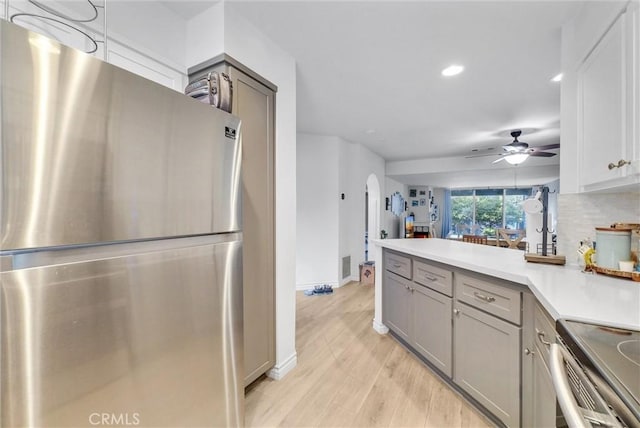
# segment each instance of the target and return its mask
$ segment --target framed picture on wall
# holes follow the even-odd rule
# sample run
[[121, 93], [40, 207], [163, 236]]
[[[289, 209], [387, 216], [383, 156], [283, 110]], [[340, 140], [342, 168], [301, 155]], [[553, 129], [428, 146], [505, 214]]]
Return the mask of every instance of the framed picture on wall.
[[419, 205], [419, 201], [417, 200], [412, 200], [412, 207], [415, 207]]
[[426, 191], [424, 190], [420, 190], [419, 193], [420, 196], [424, 196], [426, 195]]
[[420, 206], [426, 206], [426, 198], [421, 198], [420, 201]]
[[416, 189], [409, 189], [409, 197], [415, 197], [417, 196], [416, 193], [417, 192]]

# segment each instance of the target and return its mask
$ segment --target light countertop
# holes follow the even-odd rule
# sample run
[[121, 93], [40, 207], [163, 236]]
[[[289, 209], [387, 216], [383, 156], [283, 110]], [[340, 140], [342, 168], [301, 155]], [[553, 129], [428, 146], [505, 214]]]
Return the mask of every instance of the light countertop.
[[492, 276], [527, 286], [554, 319], [568, 319], [636, 330], [640, 330], [640, 283], [628, 280], [581, 272], [577, 267], [548, 265], [525, 262], [522, 251], [443, 239], [389, 239], [385, 240], [371, 240], [375, 245], [464, 269]]

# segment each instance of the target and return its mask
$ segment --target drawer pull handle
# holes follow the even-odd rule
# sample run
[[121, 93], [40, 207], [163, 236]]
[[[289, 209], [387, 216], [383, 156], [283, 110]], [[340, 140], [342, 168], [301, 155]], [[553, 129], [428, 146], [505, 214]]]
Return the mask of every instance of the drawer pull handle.
[[474, 296], [478, 299], [484, 301], [488, 303], [491, 303], [495, 301], [496, 300], [494, 297], [488, 296], [483, 295], [477, 292], [474, 292]]
[[620, 168], [626, 165], [631, 165], [631, 161], [623, 160], [625, 159], [621, 159], [616, 163], [609, 163], [608, 165], [608, 169], [611, 170], [615, 168]]
[[400, 268], [403, 266], [400, 264], [394, 264], [394, 266], [393, 264], [394, 268]]
[[433, 282], [437, 281], [438, 279], [437, 277], [433, 277], [426, 274], [424, 275], [425, 279], [426, 279]]
[[536, 331], [538, 338], [541, 343], [547, 347], [551, 347], [551, 343], [545, 340], [545, 334], [544, 332], [537, 329], [536, 330]]

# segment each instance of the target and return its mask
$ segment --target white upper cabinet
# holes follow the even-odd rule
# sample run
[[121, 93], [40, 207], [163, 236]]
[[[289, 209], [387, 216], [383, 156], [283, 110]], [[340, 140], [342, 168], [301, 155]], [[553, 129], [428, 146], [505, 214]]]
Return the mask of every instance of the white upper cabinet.
[[578, 191], [584, 192], [616, 190], [640, 184], [640, 141], [638, 129], [640, 120], [639, 100], [640, 96], [638, 65], [640, 51], [638, 17], [638, 2], [632, 2], [615, 20], [577, 68], [577, 131]]
[[[1, 16], [13, 20], [16, 24], [54, 39], [65, 45], [82, 50], [128, 71], [175, 90], [182, 92], [187, 82], [184, 53], [175, 46], [183, 46], [186, 39], [186, 26], [183, 19], [156, 2], [116, 2], [112, 0], [84, 1], [71, 2], [56, 0], [35, 3], [25, 0], [0, 0]], [[5, 16], [6, 1], [8, 1], [8, 16]]]
[[110, 40], [107, 49], [107, 56], [106, 61], [119, 67], [152, 81], [182, 93], [187, 83], [187, 79], [186, 74], [182, 73], [175, 68], [156, 58], [150, 55], [146, 55], [137, 50], [126, 46], [125, 44]]

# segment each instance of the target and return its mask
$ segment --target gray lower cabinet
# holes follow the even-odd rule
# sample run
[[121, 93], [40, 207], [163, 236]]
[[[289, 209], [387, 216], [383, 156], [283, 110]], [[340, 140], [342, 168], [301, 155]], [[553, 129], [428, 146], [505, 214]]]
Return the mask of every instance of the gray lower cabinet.
[[413, 318], [412, 322], [413, 332], [413, 347], [448, 377], [452, 377], [452, 324], [451, 320], [452, 308], [452, 298], [417, 284], [414, 284], [413, 301]]
[[556, 395], [553, 383], [549, 369], [544, 362], [544, 358], [540, 349], [536, 347], [535, 353], [533, 356], [533, 371], [534, 375], [532, 387], [533, 387], [532, 400], [532, 413], [533, 419], [531, 425], [532, 427], [549, 428], [556, 426]]
[[[554, 425], [555, 411], [555, 398], [544, 360], [546, 353], [530, 350], [544, 342], [534, 343], [534, 338], [554, 336], [548, 325], [538, 323], [539, 313], [535, 313], [536, 322], [544, 332], [536, 336], [533, 329], [535, 297], [521, 286], [499, 279], [452, 267], [406, 254], [385, 250], [382, 304], [383, 323], [397, 336], [441, 372], [446, 380], [461, 389], [508, 427], [527, 426], [545, 427]], [[532, 357], [538, 355], [542, 357], [535, 362]], [[522, 343], [527, 343], [526, 353]]]
[[[452, 374], [452, 298], [429, 287], [434, 287], [452, 293], [452, 272], [417, 258], [413, 258], [385, 250], [384, 263], [383, 298], [382, 312], [384, 324], [449, 378]], [[428, 283], [428, 288], [420, 283]]]
[[410, 342], [409, 328], [410, 324], [411, 292], [411, 281], [389, 271], [385, 271], [384, 275], [383, 290], [383, 307], [382, 309], [383, 323], [401, 338], [407, 342]]
[[241, 135], [243, 148], [242, 165], [242, 175], [243, 197], [242, 201], [243, 241], [244, 351], [245, 387], [274, 366], [275, 362], [275, 213], [274, 209], [275, 191], [274, 159], [275, 147], [275, 100], [277, 88], [272, 83], [261, 77], [228, 55], [224, 54], [189, 69], [190, 78], [205, 74], [210, 71], [225, 72], [230, 76], [233, 86], [232, 113], [241, 119]]
[[520, 426], [520, 328], [503, 320], [457, 301], [454, 304], [454, 332], [453, 381], [508, 426]]
[[552, 319], [540, 305], [536, 303], [534, 313], [534, 329], [529, 348], [533, 351], [529, 356], [532, 360], [532, 380], [528, 385], [523, 383], [523, 400], [526, 395], [524, 390], [528, 387], [529, 403], [522, 404], [531, 406], [531, 414], [530, 427], [556, 427], [556, 395], [549, 368], [549, 344], [555, 341], [555, 325]]

